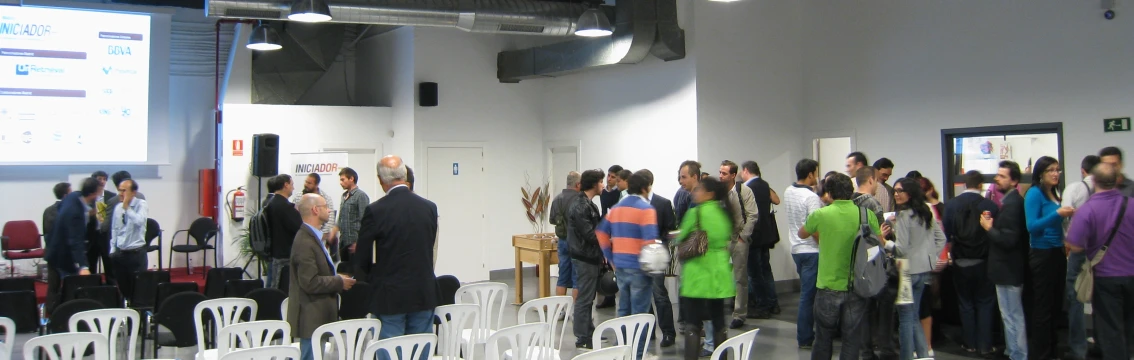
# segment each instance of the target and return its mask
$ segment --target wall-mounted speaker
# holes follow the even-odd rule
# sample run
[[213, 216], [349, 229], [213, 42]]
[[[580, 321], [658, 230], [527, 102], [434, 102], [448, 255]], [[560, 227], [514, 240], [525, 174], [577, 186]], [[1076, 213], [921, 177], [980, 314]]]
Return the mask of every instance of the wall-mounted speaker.
[[262, 177], [278, 175], [279, 150], [279, 136], [275, 134], [254, 134], [252, 144], [252, 167], [251, 172], [253, 176]]
[[423, 107], [434, 107], [438, 105], [438, 84], [433, 82], [423, 82], [419, 84], [419, 105]]

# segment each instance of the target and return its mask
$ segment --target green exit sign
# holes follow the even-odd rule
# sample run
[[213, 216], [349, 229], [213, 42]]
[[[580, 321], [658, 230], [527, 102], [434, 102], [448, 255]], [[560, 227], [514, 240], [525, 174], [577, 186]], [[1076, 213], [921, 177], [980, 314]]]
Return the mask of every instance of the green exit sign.
[[1128, 132], [1131, 131], [1131, 118], [1126, 117], [1124, 118], [1118, 118], [1104, 119], [1104, 132], [1115, 132], [1124, 131]]

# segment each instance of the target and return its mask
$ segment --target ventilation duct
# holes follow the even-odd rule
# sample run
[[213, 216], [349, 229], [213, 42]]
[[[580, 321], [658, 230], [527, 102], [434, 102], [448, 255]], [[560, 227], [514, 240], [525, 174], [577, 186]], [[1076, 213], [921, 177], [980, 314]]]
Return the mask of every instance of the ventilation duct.
[[[332, 18], [331, 22], [344, 23], [408, 26], [451, 27], [471, 32], [565, 36], [573, 34], [576, 21], [586, 8], [584, 4], [543, 1], [506, 0], [331, 0], [329, 5]], [[213, 17], [268, 20], [285, 20], [290, 10], [291, 1], [261, 0], [206, 0], [207, 16]]]

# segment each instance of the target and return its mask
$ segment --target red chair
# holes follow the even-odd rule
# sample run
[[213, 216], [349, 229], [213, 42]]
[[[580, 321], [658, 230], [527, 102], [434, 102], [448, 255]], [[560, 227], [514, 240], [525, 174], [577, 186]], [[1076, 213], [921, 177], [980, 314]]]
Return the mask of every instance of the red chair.
[[2, 236], [0, 236], [0, 249], [2, 252], [3, 258], [9, 260], [10, 264], [11, 275], [14, 276], [14, 260], [33, 259], [44, 258], [45, 254], [41, 240], [42, 236], [37, 226], [33, 221], [27, 220], [5, 222], [3, 229]]

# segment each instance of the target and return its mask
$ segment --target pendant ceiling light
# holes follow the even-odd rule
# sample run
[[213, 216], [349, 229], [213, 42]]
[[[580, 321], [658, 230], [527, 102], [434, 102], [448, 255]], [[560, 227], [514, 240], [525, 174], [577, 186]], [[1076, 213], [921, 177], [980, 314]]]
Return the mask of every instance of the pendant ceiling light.
[[575, 34], [579, 36], [592, 37], [608, 36], [612, 34], [612, 27], [606, 15], [597, 8], [589, 8], [581, 15], [577, 23]]
[[252, 50], [277, 50], [282, 48], [279, 35], [276, 30], [267, 25], [260, 23], [253, 29], [246, 47]]
[[291, 6], [288, 19], [295, 21], [306, 22], [323, 22], [332, 20], [329, 7], [324, 0], [296, 0]]

